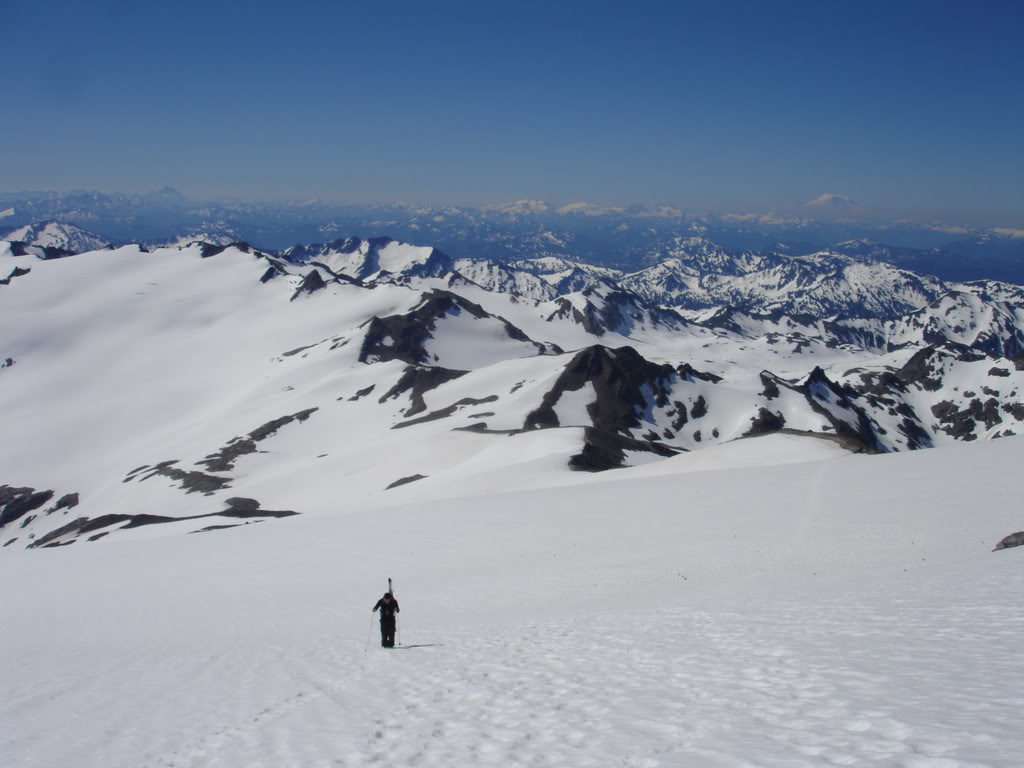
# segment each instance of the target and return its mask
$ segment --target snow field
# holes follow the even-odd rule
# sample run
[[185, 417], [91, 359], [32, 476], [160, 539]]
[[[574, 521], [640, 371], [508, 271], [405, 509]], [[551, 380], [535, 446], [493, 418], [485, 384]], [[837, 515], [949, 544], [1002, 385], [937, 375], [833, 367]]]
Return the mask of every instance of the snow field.
[[[4, 744], [19, 766], [74, 764], [183, 768], [245, 766], [482, 765], [527, 766], [788, 766], [885, 765], [924, 768], [1013, 765], [1022, 741], [1018, 728], [1023, 699], [1014, 685], [1024, 659], [1018, 642], [1021, 618], [992, 603], [992, 593], [1019, 594], [1023, 584], [1017, 556], [1008, 552], [1001, 560], [972, 561], [949, 578], [865, 585], [850, 591], [815, 590], [767, 600], [765, 594], [711, 601], [696, 599], [638, 601], [638, 607], [589, 613], [567, 602], [559, 619], [473, 624], [471, 608], [461, 621], [436, 622], [405, 601], [401, 648], [380, 650], [374, 622], [368, 651], [352, 621], [348, 633], [240, 638], [231, 644], [217, 635], [182, 647], [179, 635], [115, 659], [94, 654], [79, 660], [89, 673], [37, 678], [4, 700], [37, 715], [19, 719]], [[63, 738], [53, 739], [44, 710], [68, 705]], [[470, 590], [466, 602], [486, 597]]]
[[[652, 465], [594, 475], [548, 470], [573, 484], [527, 491], [495, 488], [448, 497], [422, 482], [381, 495], [379, 504], [199, 535], [137, 536], [54, 550], [8, 551], [0, 561], [0, 613], [15, 631], [0, 634], [0, 750], [6, 764], [27, 768], [61, 765], [144, 767], [421, 765], [588, 766], [793, 766], [878, 765], [932, 768], [1015, 765], [1024, 741], [1020, 731], [1022, 550], [988, 551], [1003, 535], [1019, 528], [1015, 474], [1024, 446], [1019, 438], [891, 456], [849, 456], [830, 443], [774, 435], [686, 454]], [[389, 575], [396, 579], [402, 648], [384, 652], [370, 609]]]
[[[0, 559], [0, 692], [0, 764], [20, 768], [178, 766], [490, 765], [761, 766], [877, 765], [928, 768], [1018, 765], [1021, 751], [1021, 551], [989, 552], [1005, 534], [1024, 528], [1019, 509], [1020, 437], [896, 456], [851, 456], [829, 441], [775, 435], [705, 448], [712, 428], [728, 431], [749, 418], [740, 389], [759, 391], [758, 370], [807, 366], [784, 344], [639, 327], [635, 339], [606, 333], [603, 345], [635, 344], [651, 356], [725, 375], [699, 452], [599, 475], [568, 472], [564, 463], [582, 442], [578, 426], [508, 436], [452, 431], [452, 427], [518, 428], [572, 355], [492, 361], [502, 345], [533, 353], [495, 322], [448, 316], [428, 348], [467, 367], [494, 362], [424, 394], [426, 414], [466, 398], [502, 400], [462, 406], [449, 418], [393, 429], [409, 406], [408, 395], [379, 404], [405, 363], [357, 364], [364, 320], [409, 311], [422, 300], [418, 292], [382, 283], [371, 291], [339, 284], [289, 302], [299, 276], [257, 281], [268, 263], [231, 248], [206, 260], [196, 248], [147, 254], [132, 247], [32, 265], [4, 297], [0, 350], [18, 363], [2, 371], [6, 434], [16, 436], [4, 457], [7, 481], [83, 493], [76, 514], [213, 512], [231, 495], [255, 496], [266, 509], [295, 509], [302, 516], [191, 536], [194, 520], [122, 531], [108, 539], [51, 550], [6, 549]], [[184, 493], [163, 477], [122, 482], [133, 467], [177, 458], [186, 467], [265, 422], [315, 406], [320, 409], [236, 460], [232, 487], [212, 498]], [[466, 294], [540, 340], [572, 349], [595, 342], [573, 322], [546, 323], [555, 307], [469, 289]], [[404, 648], [382, 652], [369, 611], [388, 575], [397, 578]], [[563, 395], [556, 408], [562, 424], [585, 424], [589, 386]], [[864, 357], [820, 347], [814, 361], [840, 372]], [[984, 392], [991, 375], [981, 362], [952, 384]], [[394, 266], [422, 263], [428, 248], [381, 253]], [[429, 477], [384, 491], [388, 484], [415, 473]], [[688, 388], [688, 409], [709, 385]], [[821, 426], [811, 414], [789, 426]]]

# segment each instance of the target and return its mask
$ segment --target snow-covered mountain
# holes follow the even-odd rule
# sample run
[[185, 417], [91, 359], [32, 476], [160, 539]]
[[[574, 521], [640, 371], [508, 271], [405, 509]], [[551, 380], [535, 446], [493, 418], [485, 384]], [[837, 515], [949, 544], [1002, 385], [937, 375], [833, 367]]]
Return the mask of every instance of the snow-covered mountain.
[[[0, 403], [11, 439], [3, 444], [0, 508], [5, 545], [56, 546], [155, 525], [200, 530], [325, 509], [315, 490], [343, 476], [347, 498], [372, 498], [414, 481], [421, 487], [488, 482], [474, 456], [503, 456], [488, 466], [540, 451], [566, 468], [598, 470], [651, 461], [760, 434], [782, 432], [835, 441], [856, 452], [891, 452], [1016, 434], [1024, 420], [1024, 304], [1019, 287], [991, 283], [960, 286], [929, 299], [947, 285], [906, 273], [898, 282], [886, 266], [828, 257], [825, 272], [806, 278], [817, 261], [800, 256], [781, 265], [739, 259], [705, 243], [682, 243], [704, 268], [747, 283], [751, 297], [786, 266], [803, 271], [742, 303], [820, 309], [825, 296], [835, 304], [861, 276], [857, 307], [877, 310], [872, 317], [751, 312], [724, 306], [685, 315], [626, 288], [654, 282], [548, 259], [527, 270], [495, 262], [453, 260], [439, 250], [383, 239], [347, 239], [267, 253], [241, 243], [154, 249], [129, 246], [52, 261], [8, 243], [1, 248]], [[925, 305], [904, 311], [892, 295], [882, 301], [875, 269], [882, 269], [899, 297], [920, 289]], [[285, 487], [272, 481], [283, 473], [296, 479]]]
[[[993, 283], [960, 285], [898, 316], [822, 317], [716, 307], [684, 313], [645, 301], [615, 273], [568, 264], [580, 283], [552, 278], [568, 265], [453, 260], [434, 248], [356, 238], [276, 254], [239, 243], [146, 249], [137, 245], [49, 260], [40, 246], [0, 242], [0, 570], [0, 616], [0, 702], [6, 762], [20, 767], [366, 765], [387, 760], [402, 765], [802, 765], [1011, 766], [1021, 751], [1018, 698], [1021, 528], [1016, 503], [1024, 417], [1020, 287]], [[392, 575], [401, 605], [398, 649], [377, 652], [371, 607]]]
[[47, 220], [23, 226], [10, 232], [1, 239], [20, 242], [28, 245], [71, 254], [75, 254], [109, 247], [110, 243], [101, 237], [71, 223]]
[[337, 240], [327, 244], [311, 246], [295, 246], [282, 252], [283, 257], [294, 263], [310, 263], [336, 275], [340, 274], [365, 282], [374, 282], [391, 276], [414, 277], [435, 277], [452, 272], [452, 260], [433, 247], [418, 247], [385, 238], [367, 240], [351, 237]]
[[678, 239], [669, 249], [650, 254], [648, 258], [657, 262], [646, 269], [624, 276], [621, 281], [623, 286], [651, 302], [694, 310], [728, 306], [759, 313], [781, 312], [786, 314], [896, 316], [922, 306], [944, 291], [943, 281], [899, 269], [870, 257], [850, 256], [829, 251], [800, 256], [794, 256], [777, 253], [731, 252], [703, 238]]
[[578, 292], [595, 285], [602, 280], [618, 281], [625, 274], [620, 270], [597, 266], [574, 260], [559, 257], [548, 256], [511, 261], [512, 268], [538, 276], [551, 285], [556, 295]]

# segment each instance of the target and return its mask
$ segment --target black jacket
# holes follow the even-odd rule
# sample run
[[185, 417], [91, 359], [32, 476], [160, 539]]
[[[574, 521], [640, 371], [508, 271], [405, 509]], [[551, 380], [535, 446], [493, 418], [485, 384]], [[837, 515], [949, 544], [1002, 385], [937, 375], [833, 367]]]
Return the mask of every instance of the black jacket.
[[395, 613], [400, 612], [399, 605], [393, 597], [390, 601], [386, 601], [382, 597], [373, 608], [374, 613], [379, 609], [381, 614], [380, 618], [382, 622], [393, 622]]

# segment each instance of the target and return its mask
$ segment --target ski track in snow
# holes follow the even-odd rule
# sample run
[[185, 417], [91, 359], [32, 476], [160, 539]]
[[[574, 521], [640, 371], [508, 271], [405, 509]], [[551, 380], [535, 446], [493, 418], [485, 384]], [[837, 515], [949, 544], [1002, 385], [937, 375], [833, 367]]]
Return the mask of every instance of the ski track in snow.
[[[1018, 730], [1024, 702], [1015, 685], [1024, 657], [1019, 641], [1024, 619], [1012, 605], [999, 605], [991, 596], [1021, 594], [1024, 578], [1004, 569], [966, 586], [925, 584], [893, 590], [886, 584], [855, 594], [833, 594], [766, 602], [733, 599], [717, 606], [654, 608], [586, 615], [568, 610], [565, 620], [487, 629], [424, 627], [393, 651], [381, 650], [375, 622], [368, 652], [361, 638], [319, 636], [303, 648], [263, 644], [221, 649], [201, 657], [168, 657], [162, 680], [179, 680], [180, 689], [149, 691], [145, 718], [129, 704], [120, 708], [123, 719], [72, 729], [91, 743], [64, 744], [65, 755], [89, 755], [80, 765], [179, 768], [236, 768], [240, 766], [596, 766], [661, 767], [884, 765], [911, 768], [1016, 765], [1024, 740]], [[32, 700], [72, 696], [84, 720], [108, 688], [104, 670], [64, 685], [52, 680], [3, 708], [32, 706]], [[4, 747], [19, 767], [53, 765], [54, 755], [32, 752], [32, 734], [22, 734]], [[140, 679], [152, 677], [152, 670], [138, 669]]]

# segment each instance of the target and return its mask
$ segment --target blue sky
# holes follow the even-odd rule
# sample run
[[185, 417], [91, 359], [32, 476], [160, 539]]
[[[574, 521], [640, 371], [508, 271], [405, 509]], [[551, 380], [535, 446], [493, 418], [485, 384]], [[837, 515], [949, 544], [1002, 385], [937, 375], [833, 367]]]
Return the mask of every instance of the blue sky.
[[484, 204], [527, 198], [608, 204], [659, 203], [722, 210], [786, 210], [826, 192], [844, 194], [871, 209], [1019, 221], [1024, 210], [1024, 9], [1012, 2], [947, 3], [593, 2], [500, 3], [480, 2], [193, 2], [0, 0], [6, 32], [3, 190], [90, 188], [141, 192], [171, 184], [190, 196]]

